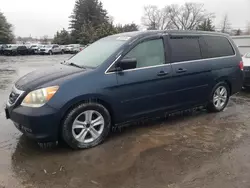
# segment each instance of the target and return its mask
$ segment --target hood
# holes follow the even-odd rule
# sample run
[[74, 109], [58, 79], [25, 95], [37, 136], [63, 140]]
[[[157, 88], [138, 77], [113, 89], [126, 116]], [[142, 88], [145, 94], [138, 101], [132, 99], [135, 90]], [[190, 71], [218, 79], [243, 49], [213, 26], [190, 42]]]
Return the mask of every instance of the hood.
[[52, 67], [41, 70], [38, 70], [30, 73], [20, 78], [15, 84], [15, 86], [16, 88], [24, 91], [31, 90], [35, 89], [35, 88], [54, 80], [67, 76], [72, 75], [77, 73], [86, 71], [86, 69], [82, 69], [75, 67], [71, 66], [63, 65], [60, 64]]

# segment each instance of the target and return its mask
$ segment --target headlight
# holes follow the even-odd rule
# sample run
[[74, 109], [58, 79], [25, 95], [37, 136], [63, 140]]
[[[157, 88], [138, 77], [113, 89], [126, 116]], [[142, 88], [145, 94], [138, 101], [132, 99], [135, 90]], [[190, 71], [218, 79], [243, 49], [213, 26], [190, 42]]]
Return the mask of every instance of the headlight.
[[58, 86], [54, 86], [50, 87], [44, 88], [36, 90], [35, 90], [29, 93], [23, 100], [21, 105], [24, 106], [37, 108], [43, 106], [45, 104], [52, 98], [59, 88]]

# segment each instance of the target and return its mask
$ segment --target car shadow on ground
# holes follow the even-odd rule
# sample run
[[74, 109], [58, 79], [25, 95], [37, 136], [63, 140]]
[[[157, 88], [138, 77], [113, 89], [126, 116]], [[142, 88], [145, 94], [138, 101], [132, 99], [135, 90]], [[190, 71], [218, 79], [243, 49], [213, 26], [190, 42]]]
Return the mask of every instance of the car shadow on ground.
[[[206, 109], [200, 108], [194, 108], [196, 109], [192, 109], [164, 115], [159, 117], [151, 118], [142, 120], [121, 126], [117, 127], [113, 127], [108, 137], [105, 141], [104, 143], [114, 142], [119, 138], [128, 136], [132, 134], [138, 133], [142, 131], [144, 132], [148, 129], [156, 129], [162, 127], [172, 126], [172, 124], [177, 124], [181, 123], [185, 120], [190, 119], [201, 116], [207, 113]], [[35, 140], [30, 139], [23, 135], [22, 135], [19, 140], [16, 147], [17, 153], [30, 153], [32, 152], [41, 154], [40, 152], [45, 153], [43, 154], [49, 153], [47, 154], [54, 153], [60, 153], [77, 151], [70, 148], [63, 141], [59, 141], [58, 144], [51, 147], [45, 148], [40, 148], [38, 144]], [[96, 147], [101, 147], [102, 145], [102, 144], [98, 146]]]

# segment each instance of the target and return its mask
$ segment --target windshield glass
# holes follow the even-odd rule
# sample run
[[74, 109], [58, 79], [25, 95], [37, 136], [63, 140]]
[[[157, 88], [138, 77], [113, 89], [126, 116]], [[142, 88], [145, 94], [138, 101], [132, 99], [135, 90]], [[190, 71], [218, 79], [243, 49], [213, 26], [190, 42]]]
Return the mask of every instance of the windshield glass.
[[101, 39], [87, 47], [79, 53], [74, 56], [70, 59], [68, 61], [69, 63], [73, 63], [80, 66], [85, 67], [89, 67], [94, 68], [100, 65], [106, 60], [127, 41], [123, 40], [119, 40], [119, 38], [109, 37], [107, 38], [105, 38]]

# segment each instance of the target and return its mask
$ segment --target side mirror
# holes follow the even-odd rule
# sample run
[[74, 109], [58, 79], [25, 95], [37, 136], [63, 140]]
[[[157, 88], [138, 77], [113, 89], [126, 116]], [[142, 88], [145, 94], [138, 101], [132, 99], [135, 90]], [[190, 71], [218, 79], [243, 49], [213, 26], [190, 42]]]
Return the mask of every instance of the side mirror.
[[117, 70], [119, 71], [132, 69], [136, 68], [137, 64], [137, 62], [136, 58], [127, 58], [125, 59], [121, 59], [123, 60], [119, 61], [116, 67]]

